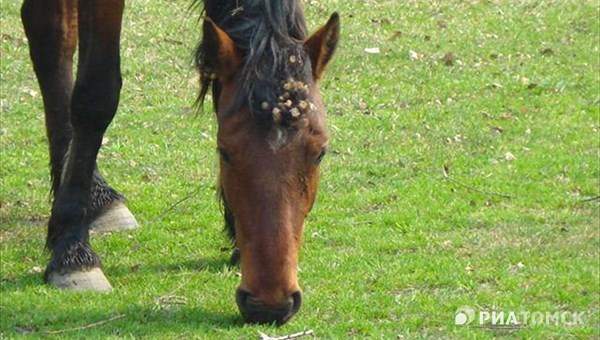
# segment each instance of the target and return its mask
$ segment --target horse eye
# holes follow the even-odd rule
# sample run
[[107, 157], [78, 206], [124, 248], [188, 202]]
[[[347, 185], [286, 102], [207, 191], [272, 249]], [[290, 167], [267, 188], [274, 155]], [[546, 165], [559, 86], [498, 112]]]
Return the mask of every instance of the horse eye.
[[219, 147], [217, 149], [222, 160], [227, 163], [230, 164], [232, 163], [232, 160], [230, 156], [224, 148]]
[[323, 148], [323, 149], [319, 155], [315, 160], [315, 164], [320, 164], [325, 156], [327, 154], [328, 150], [327, 148]]

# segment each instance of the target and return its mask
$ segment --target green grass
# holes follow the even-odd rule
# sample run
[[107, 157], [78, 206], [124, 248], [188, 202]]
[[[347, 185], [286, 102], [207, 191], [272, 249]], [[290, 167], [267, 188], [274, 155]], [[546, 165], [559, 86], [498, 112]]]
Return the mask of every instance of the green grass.
[[[243, 326], [234, 303], [234, 290], [239, 282], [236, 268], [227, 267], [227, 243], [215, 191], [217, 168], [215, 150], [215, 121], [208, 105], [206, 112], [195, 116], [196, 76], [191, 64], [191, 52], [200, 34], [196, 13], [188, 13], [186, 1], [128, 1], [122, 42], [124, 85], [119, 112], [108, 132], [99, 163], [110, 182], [126, 196], [142, 227], [130, 233], [96, 237], [92, 241], [116, 290], [107, 294], [61, 292], [43, 284], [35, 268], [44, 267], [49, 256], [42, 251], [49, 208], [49, 175], [41, 99], [31, 67], [18, 13], [20, 1], [9, 0], [0, 3], [1, 27], [0, 228], [1, 254], [0, 337], [51, 336], [48, 332], [84, 326], [120, 315], [124, 317], [87, 329], [56, 334], [61, 337], [257, 338], [260, 332], [282, 335], [312, 329], [317, 338], [484, 338], [501, 336], [531, 338], [600, 337], [599, 240], [600, 214], [597, 196], [600, 190], [600, 81], [598, 5], [595, 1], [324, 1], [303, 2], [311, 31], [324, 23], [331, 12], [338, 10], [343, 21], [341, 43], [322, 86], [329, 114], [332, 153], [324, 160], [318, 201], [306, 224], [300, 278], [306, 300], [298, 315], [284, 327]], [[528, 325], [509, 330], [454, 325], [455, 309], [464, 305], [487, 311], [585, 312], [584, 326]], [[364, 48], [380, 47], [380, 54], [366, 54]]]

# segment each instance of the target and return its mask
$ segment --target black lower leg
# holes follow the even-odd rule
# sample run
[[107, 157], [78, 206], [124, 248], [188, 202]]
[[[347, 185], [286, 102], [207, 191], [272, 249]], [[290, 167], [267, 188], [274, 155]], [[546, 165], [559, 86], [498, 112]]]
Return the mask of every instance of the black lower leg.
[[92, 175], [95, 167], [95, 160], [100, 144], [102, 133], [75, 133], [71, 146], [70, 156], [66, 162], [60, 188], [56, 194], [48, 227], [47, 247], [52, 253], [52, 258], [46, 270], [45, 276], [46, 280], [52, 272], [60, 273], [77, 270], [84, 270], [100, 266], [100, 259], [93, 251], [89, 242], [89, 227], [90, 195]]
[[52, 212], [52, 216], [49, 223], [47, 246], [52, 252], [52, 257], [45, 271], [44, 278], [47, 282], [50, 273], [57, 273], [61, 275], [68, 271], [83, 270], [101, 266], [100, 258], [94, 253], [89, 242], [89, 235], [86, 224], [87, 224], [84, 212], [69, 204], [55, 204]]
[[[92, 177], [90, 197], [90, 205], [87, 214], [90, 220], [93, 220], [104, 212], [117, 202], [125, 202], [125, 197], [111, 187], [103, 177], [96, 166], [94, 169]], [[63, 155], [64, 159], [60, 163], [61, 165], [60, 170], [57, 170], [59, 180], [52, 185], [60, 185], [62, 172], [64, 168], [64, 163], [68, 162], [69, 152]], [[53, 172], [55, 171], [54, 166], [55, 162], [53, 162]], [[55, 193], [58, 188], [56, 186]]]
[[84, 270], [88, 268], [97, 267], [101, 265], [100, 259], [92, 250], [89, 242], [88, 221], [86, 214], [86, 208], [89, 204], [89, 195], [79, 187], [68, 187], [64, 186], [59, 190], [54, 201], [51, 216], [49, 221], [46, 247], [52, 252], [52, 258], [46, 269], [44, 277], [46, 281], [50, 274], [54, 272], [60, 274], [70, 271], [79, 270]]

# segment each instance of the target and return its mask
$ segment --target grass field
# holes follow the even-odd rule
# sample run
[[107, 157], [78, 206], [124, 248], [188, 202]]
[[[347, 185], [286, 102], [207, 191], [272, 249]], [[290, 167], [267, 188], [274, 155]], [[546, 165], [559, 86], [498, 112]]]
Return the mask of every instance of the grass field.
[[[258, 338], [260, 331], [273, 336], [313, 330], [315, 338], [488, 338], [501, 336], [525, 338], [600, 338], [600, 209], [600, 153], [599, 10], [597, 0], [511, 1], [465, 1], [335, 0], [303, 2], [311, 31], [325, 22], [331, 12], [339, 10], [342, 20], [341, 44], [321, 86], [329, 112], [330, 154], [323, 164], [319, 198], [306, 223], [300, 277], [305, 302], [297, 316], [284, 326], [244, 326], [234, 303], [234, 290], [239, 282], [238, 269], [226, 265], [229, 253], [215, 190], [217, 171], [215, 128], [211, 105], [198, 115], [193, 107], [198, 82], [190, 56], [200, 34], [197, 13], [189, 13], [187, 1], [128, 0], [122, 46], [124, 85], [119, 112], [107, 134], [99, 165], [112, 184], [126, 196], [142, 227], [132, 232], [92, 238], [115, 290], [106, 294], [64, 292], [42, 284], [40, 271], [49, 259], [43, 248], [49, 209], [48, 159], [40, 94], [32, 70], [18, 12], [21, 1], [7, 0], [0, 3], [1, 29], [0, 226], [1, 268], [0, 337], [39, 336], [69, 338]], [[478, 325], [478, 312], [583, 313], [582, 324], [539, 324], [519, 318], [520, 326]], [[477, 319], [469, 325], [455, 325], [455, 313], [460, 306], [472, 306]]]

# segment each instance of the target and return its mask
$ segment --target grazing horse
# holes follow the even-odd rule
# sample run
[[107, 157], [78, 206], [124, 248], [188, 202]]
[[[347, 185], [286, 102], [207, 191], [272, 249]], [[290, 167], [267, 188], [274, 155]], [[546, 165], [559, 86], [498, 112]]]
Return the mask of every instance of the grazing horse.
[[[200, 75], [200, 106], [211, 89], [218, 126], [217, 147], [220, 157], [219, 187], [224, 209], [225, 225], [236, 247], [231, 259], [241, 265], [242, 279], [236, 294], [236, 301], [245, 322], [285, 324], [298, 310], [302, 301], [297, 275], [298, 257], [304, 220], [311, 209], [316, 195], [320, 163], [327, 150], [328, 137], [325, 125], [325, 111], [317, 84], [333, 54], [339, 37], [339, 17], [335, 12], [325, 26], [309, 37], [299, 0], [205, 0], [200, 3], [204, 8], [203, 35], [194, 55]], [[22, 7], [22, 20], [29, 42], [31, 59], [42, 92], [50, 150], [53, 201], [46, 244], [52, 255], [44, 274], [45, 281], [58, 287], [76, 290], [110, 290], [111, 286], [101, 269], [101, 261], [89, 244], [89, 228], [114, 230], [136, 228], [138, 223], [126, 207], [124, 197], [109, 186], [97, 169], [96, 159], [104, 133], [114, 117], [119, 101], [121, 81], [119, 47], [124, 0], [25, 0]], [[74, 50], [79, 47], [79, 59], [75, 81], [72, 74]]]

